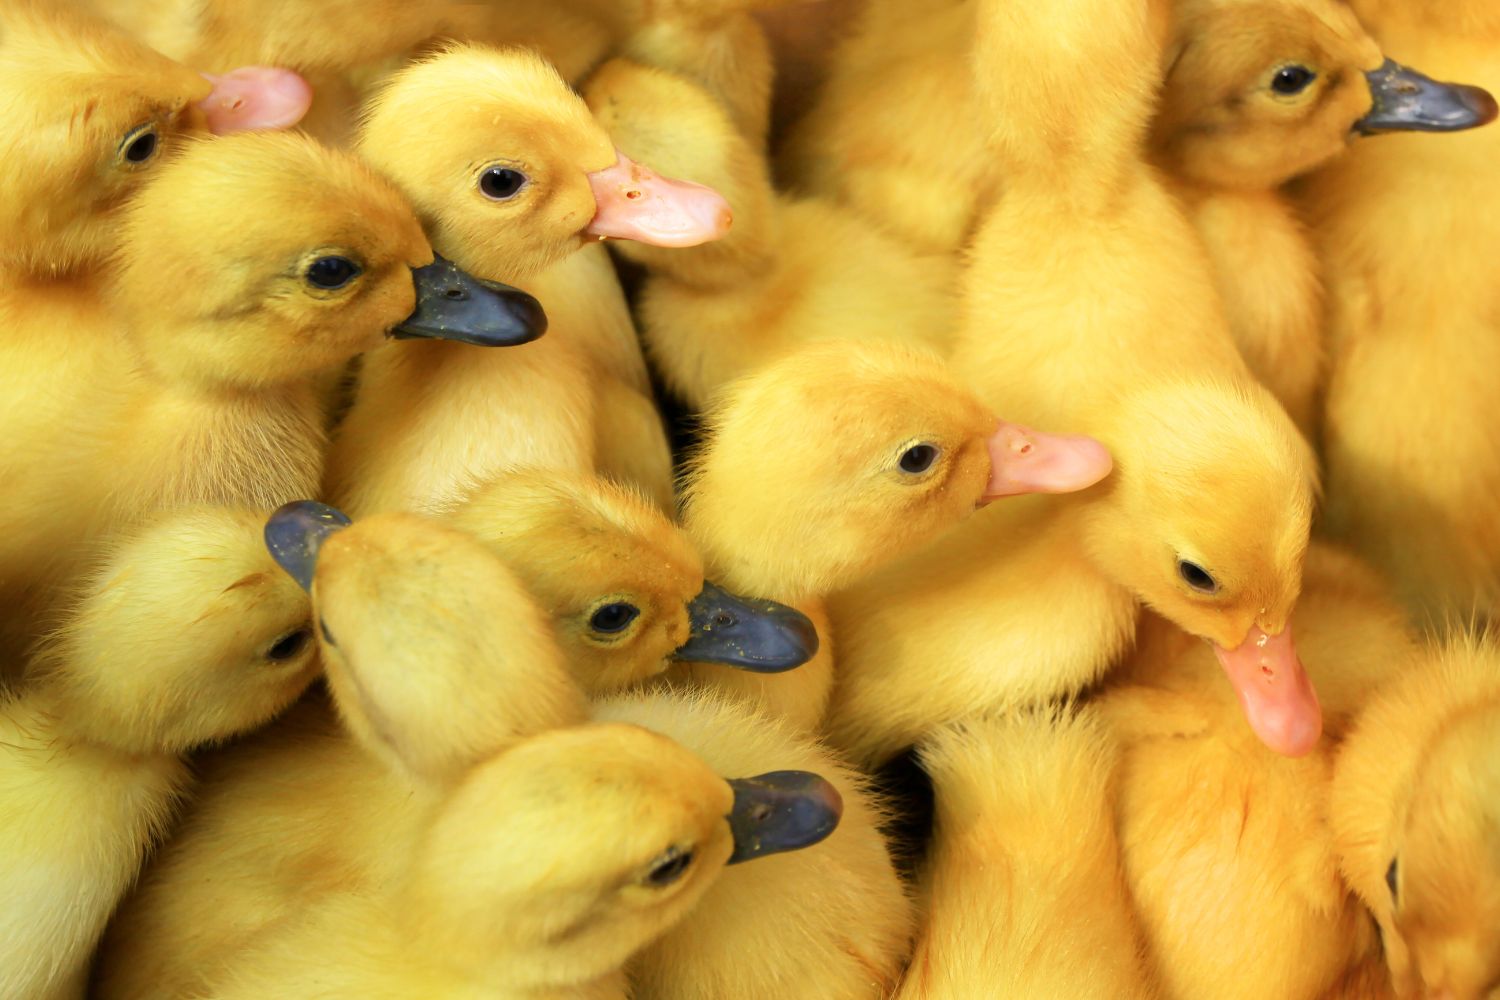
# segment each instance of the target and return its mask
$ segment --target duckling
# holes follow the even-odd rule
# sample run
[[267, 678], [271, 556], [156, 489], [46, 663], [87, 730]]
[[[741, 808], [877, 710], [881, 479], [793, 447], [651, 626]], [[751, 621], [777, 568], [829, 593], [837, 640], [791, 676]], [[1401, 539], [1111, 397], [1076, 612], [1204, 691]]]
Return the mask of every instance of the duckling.
[[165, 832], [191, 779], [183, 752], [261, 725], [294, 700], [316, 673], [307, 599], [271, 562], [259, 540], [261, 516], [225, 508], [186, 508], [155, 518], [112, 545], [54, 636], [30, 664], [31, 685], [0, 707], [0, 794], [7, 818], [0, 831], [4, 854], [0, 877], [7, 902], [0, 923], [0, 994], [18, 998], [81, 995], [81, 978], [107, 919], [134, 879], [148, 849]]
[[1235, 697], [1212, 677], [1212, 656], [1202, 645], [1158, 619], [1143, 623], [1138, 648], [1097, 704], [1123, 748], [1116, 810], [1123, 865], [1166, 997], [1315, 999], [1324, 996], [1351, 966], [1378, 952], [1373, 923], [1340, 878], [1327, 810], [1334, 755], [1370, 691], [1408, 670], [1417, 649], [1388, 585], [1367, 564], [1321, 542], [1308, 552], [1302, 593], [1293, 619], [1299, 650], [1316, 685], [1325, 720], [1324, 736], [1311, 754], [1292, 760], [1265, 749], [1245, 726]]
[[[367, 358], [357, 398], [332, 447], [327, 493], [351, 513], [440, 507], [509, 465], [648, 475], [642, 485], [670, 510], [671, 462], [627, 311], [607, 259], [565, 260], [591, 238], [608, 237], [680, 246], [718, 237], [729, 222], [723, 198], [706, 188], [660, 177], [625, 159], [556, 72], [533, 53], [458, 44], [402, 70], [372, 99], [357, 143], [362, 155], [408, 191], [438, 249], [474, 274], [521, 284], [541, 298], [552, 319], [549, 338], [498, 365], [472, 351], [420, 345]], [[413, 133], [409, 123], [417, 118], [447, 122], [438, 132]], [[618, 409], [620, 422], [644, 435], [632, 441], [611, 427]]]
[[672, 73], [615, 59], [591, 77], [584, 94], [599, 121], [623, 148], [656, 168], [700, 180], [726, 193], [735, 210], [735, 225], [723, 240], [686, 250], [662, 250], [637, 244], [618, 246], [618, 254], [649, 269], [638, 307], [647, 349], [670, 389], [693, 409], [704, 409], [716, 389], [814, 340], [858, 338], [924, 342], [942, 351], [954, 320], [954, 266], [947, 259], [917, 256], [828, 200], [778, 196], [773, 189], [764, 157], [735, 129], [725, 110], [697, 85]]
[[[686, 485], [684, 523], [714, 579], [739, 592], [773, 598], [808, 614], [826, 640], [830, 632], [824, 597], [957, 524], [989, 500], [1033, 492], [1067, 492], [1089, 487], [1110, 472], [1110, 455], [1093, 439], [1048, 434], [1000, 421], [931, 353], [896, 343], [830, 341], [807, 346], [730, 386], [706, 419], [706, 443], [692, 461]], [[788, 674], [752, 675], [682, 664], [671, 674], [737, 692], [808, 731], [817, 731], [829, 700], [837, 656], [824, 640], [814, 661]]]
[[1118, 754], [1106, 726], [1090, 709], [1025, 711], [998, 718], [979, 718], [935, 732], [920, 754], [933, 780], [937, 816], [931, 855], [922, 878], [927, 918], [898, 1000], [934, 1000], [988, 996], [1117, 998], [1157, 996], [1131, 913], [1131, 902], [1122, 875], [1111, 809]]
[[1386, 960], [1398, 996], [1485, 1000], [1500, 996], [1500, 773], [1500, 647], [1491, 636], [1457, 635], [1425, 652], [1417, 664], [1380, 689], [1359, 717], [1337, 760], [1330, 811], [1341, 870], [1379, 924]]
[[395, 190], [358, 162], [289, 133], [256, 132], [197, 142], [159, 169], [124, 217], [124, 246], [109, 290], [83, 299], [60, 288], [39, 296], [26, 289], [0, 289], [0, 316], [9, 329], [0, 350], [3, 369], [22, 373], [0, 407], [0, 424], [9, 443], [0, 470], [12, 489], [0, 522], [7, 614], [79, 572], [91, 538], [104, 537], [146, 510], [198, 502], [268, 507], [317, 490], [325, 443], [322, 387], [328, 374], [391, 336], [451, 338], [492, 345], [521, 344], [537, 336], [545, 322], [535, 300], [513, 289], [481, 285], [446, 261], [435, 258], [411, 209]]
[[[1323, 429], [1329, 490], [1323, 525], [1330, 535], [1354, 546], [1395, 580], [1411, 613], [1434, 629], [1478, 615], [1492, 618], [1500, 606], [1500, 538], [1495, 531], [1500, 455], [1486, 426], [1467, 415], [1487, 413], [1498, 390], [1497, 296], [1481, 263], [1500, 242], [1492, 166], [1500, 146], [1500, 132], [1491, 127], [1444, 137], [1390, 136], [1364, 144], [1309, 178], [1300, 191], [1326, 271], [1331, 361]], [[1500, 83], [1500, 16], [1485, 2], [1400, 6], [1368, 0], [1350, 6], [1392, 56], [1444, 77], [1483, 86], [1443, 85], [1388, 66], [1389, 94], [1365, 123], [1365, 128], [1464, 126], [1493, 120]], [[1416, 204], [1421, 212], [1393, 212], [1390, 207]]]
[[[120, 215], [130, 196], [186, 135], [212, 125], [216, 131], [291, 126], [305, 109], [293, 91], [306, 85], [293, 74], [269, 70], [239, 70], [215, 81], [169, 59], [76, 9], [46, 0], [13, 0], [0, 15], [0, 105], [6, 109], [9, 138], [0, 154], [0, 170], [7, 179], [0, 210], [0, 269], [52, 278], [104, 263], [117, 247]], [[223, 104], [241, 101], [239, 115], [225, 115]]]
[[[1194, 635], [1209, 638], [1259, 737], [1283, 753], [1306, 753], [1318, 740], [1319, 712], [1287, 627], [1296, 600], [1313, 504], [1315, 473], [1311, 450], [1271, 394], [1254, 382], [1233, 345], [1194, 231], [1143, 158], [1160, 53], [1145, 5], [1081, 1], [1066, 7], [984, 7], [979, 38], [988, 120], [998, 123], [993, 152], [1006, 163], [1007, 191], [983, 225], [965, 278], [964, 317], [951, 362], [986, 402], [1027, 423], [1063, 427], [1098, 438], [1115, 458], [1114, 473], [1095, 488], [1067, 497], [1025, 499], [982, 512], [951, 535], [834, 596], [830, 604], [841, 664], [829, 723], [834, 741], [864, 763], [879, 763], [912, 744], [934, 726], [981, 711], [1050, 700], [1096, 681], [1130, 645], [1139, 606], [1146, 604]], [[1037, 234], [1046, 234], [1048, 253], [1036, 253]]]

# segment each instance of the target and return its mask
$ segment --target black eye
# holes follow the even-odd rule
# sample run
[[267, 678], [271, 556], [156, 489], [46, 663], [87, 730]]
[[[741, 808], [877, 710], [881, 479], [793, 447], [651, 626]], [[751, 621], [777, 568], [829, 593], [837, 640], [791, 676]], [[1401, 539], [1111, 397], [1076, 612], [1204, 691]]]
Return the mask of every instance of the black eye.
[[516, 195], [526, 184], [528, 180], [526, 175], [514, 169], [495, 167], [482, 172], [479, 181], [479, 188], [484, 195], [494, 200], [506, 200]]
[[899, 465], [902, 471], [912, 474], [922, 473], [928, 470], [939, 455], [939, 450], [936, 446], [929, 444], [918, 444], [906, 450], [899, 459]]
[[1186, 560], [1178, 560], [1177, 567], [1180, 577], [1192, 588], [1204, 593], [1213, 593], [1217, 591], [1219, 585], [1208, 572], [1196, 564]]
[[360, 268], [352, 261], [346, 258], [337, 256], [329, 256], [316, 259], [308, 268], [305, 275], [307, 281], [314, 286], [325, 289], [337, 289], [345, 286], [360, 273]]
[[305, 649], [311, 637], [310, 629], [303, 627], [287, 634], [275, 642], [266, 653], [266, 659], [278, 662], [292, 659]]
[[1397, 860], [1393, 858], [1385, 874], [1385, 880], [1391, 895], [1394, 904], [1398, 896], [1397, 887], [1398, 871]]
[[138, 164], [147, 161], [155, 154], [158, 144], [158, 136], [153, 130], [138, 136], [126, 146], [124, 155], [127, 161]]
[[1298, 65], [1289, 65], [1281, 68], [1274, 74], [1271, 84], [1272, 89], [1276, 92], [1283, 95], [1292, 95], [1302, 92], [1316, 77], [1316, 73], [1306, 67]]
[[639, 609], [628, 603], [619, 602], [606, 605], [595, 611], [590, 620], [590, 627], [596, 631], [606, 633], [618, 633], [627, 627], [639, 614]]
[[679, 880], [693, 862], [695, 854], [690, 850], [684, 851], [674, 847], [670, 849], [655, 863], [646, 877], [647, 884], [656, 887], [665, 887]]

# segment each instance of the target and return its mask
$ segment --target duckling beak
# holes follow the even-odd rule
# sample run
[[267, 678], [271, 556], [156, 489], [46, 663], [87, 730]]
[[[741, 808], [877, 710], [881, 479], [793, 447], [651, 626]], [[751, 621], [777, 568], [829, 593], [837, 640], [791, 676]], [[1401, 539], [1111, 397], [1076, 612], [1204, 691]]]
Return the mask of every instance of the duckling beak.
[[674, 659], [691, 662], [711, 662], [759, 673], [778, 673], [798, 667], [812, 658], [819, 648], [819, 639], [814, 625], [806, 616], [792, 608], [772, 601], [741, 598], [705, 580], [703, 591], [688, 604], [690, 619], [690, 638], [672, 654]]
[[1456, 131], [1482, 126], [1494, 120], [1500, 112], [1500, 106], [1489, 92], [1476, 86], [1442, 83], [1387, 59], [1380, 67], [1366, 73], [1374, 103], [1371, 112], [1354, 124], [1354, 131], [1366, 135], [1390, 131]]
[[589, 236], [619, 238], [662, 247], [692, 247], [722, 238], [729, 231], [733, 216], [727, 201], [716, 191], [706, 186], [661, 176], [617, 151], [617, 163], [605, 170], [589, 173], [588, 178], [596, 200], [596, 214], [584, 233]]
[[402, 339], [415, 338], [441, 339], [488, 347], [516, 346], [536, 340], [547, 329], [547, 319], [539, 302], [526, 292], [506, 285], [475, 278], [438, 254], [433, 262], [412, 272], [417, 295], [415, 312], [392, 331], [392, 336]]
[[1248, 723], [1259, 739], [1272, 751], [1290, 757], [1304, 756], [1317, 745], [1322, 731], [1321, 709], [1314, 689], [1296, 652], [1289, 625], [1278, 636], [1271, 636], [1258, 626], [1252, 626], [1244, 641], [1232, 650], [1215, 644], [1215, 653], [1237, 695]]
[[212, 133], [220, 135], [249, 130], [278, 130], [293, 127], [304, 117], [313, 99], [311, 87], [301, 76], [290, 70], [266, 67], [242, 67], [220, 76], [201, 74], [214, 85], [210, 96], [198, 104]]
[[322, 544], [331, 535], [349, 526], [352, 522], [344, 513], [330, 506], [311, 500], [290, 502], [276, 510], [267, 521], [264, 531], [265, 545], [275, 560], [306, 592], [311, 590], [318, 554]]
[[841, 819], [843, 804], [839, 792], [823, 778], [806, 771], [777, 771], [750, 778], [729, 780], [735, 799], [728, 820], [733, 834], [734, 849], [727, 863], [733, 864], [772, 854], [801, 849], [822, 841], [834, 831]]
[[987, 443], [993, 470], [980, 504], [1004, 497], [1032, 493], [1068, 493], [1088, 488], [1105, 478], [1112, 470], [1112, 456], [1103, 444], [1088, 436], [1050, 434], [1002, 421]]

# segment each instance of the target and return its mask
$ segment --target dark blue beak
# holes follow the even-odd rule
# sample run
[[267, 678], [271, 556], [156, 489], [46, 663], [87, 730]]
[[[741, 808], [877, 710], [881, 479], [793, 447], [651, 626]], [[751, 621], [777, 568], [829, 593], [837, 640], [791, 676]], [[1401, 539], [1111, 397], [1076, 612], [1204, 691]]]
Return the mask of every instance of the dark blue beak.
[[312, 500], [303, 500], [286, 504], [273, 513], [267, 522], [264, 531], [265, 544], [276, 562], [305, 590], [310, 591], [319, 551], [323, 543], [330, 535], [347, 527], [352, 523], [347, 516], [333, 507]]

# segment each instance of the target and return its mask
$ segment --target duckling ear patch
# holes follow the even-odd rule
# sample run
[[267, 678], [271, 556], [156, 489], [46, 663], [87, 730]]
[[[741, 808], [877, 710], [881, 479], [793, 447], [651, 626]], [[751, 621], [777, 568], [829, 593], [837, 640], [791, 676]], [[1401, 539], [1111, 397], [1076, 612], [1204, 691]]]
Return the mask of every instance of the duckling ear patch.
[[311, 87], [300, 75], [289, 70], [266, 67], [242, 67], [220, 76], [202, 74], [214, 85], [213, 92], [198, 106], [205, 116], [208, 128], [217, 135], [250, 130], [282, 130], [296, 125], [307, 113], [313, 98]]

